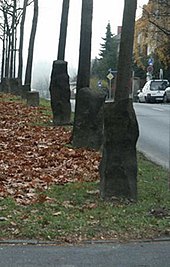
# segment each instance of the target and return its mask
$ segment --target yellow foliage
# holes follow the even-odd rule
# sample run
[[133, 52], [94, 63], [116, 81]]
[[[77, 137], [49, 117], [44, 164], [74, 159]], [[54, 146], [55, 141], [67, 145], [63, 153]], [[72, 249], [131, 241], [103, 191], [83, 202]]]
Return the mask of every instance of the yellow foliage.
[[134, 55], [135, 61], [139, 67], [146, 69], [146, 60], [148, 56], [155, 54], [158, 58], [161, 63], [167, 68], [170, 63], [170, 38], [168, 32], [170, 35], [170, 13], [167, 8], [166, 4], [161, 4], [156, 0], [149, 0], [148, 4], [143, 7], [143, 13], [141, 18], [136, 21], [135, 33], [134, 46]]

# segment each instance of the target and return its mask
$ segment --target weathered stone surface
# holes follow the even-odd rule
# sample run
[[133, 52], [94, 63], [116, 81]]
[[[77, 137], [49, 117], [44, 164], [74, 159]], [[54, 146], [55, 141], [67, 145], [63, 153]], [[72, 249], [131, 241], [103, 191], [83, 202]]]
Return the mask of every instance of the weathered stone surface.
[[78, 147], [84, 147], [99, 150], [102, 144], [103, 140], [103, 111], [104, 103], [106, 95], [104, 91], [100, 90], [93, 90], [89, 88], [83, 88], [79, 90], [77, 98], [76, 115], [74, 124], [73, 135], [73, 146]]
[[16, 95], [21, 95], [21, 80], [17, 78], [3, 78], [2, 81], [1, 85], [2, 91], [2, 92], [15, 94]]
[[2, 78], [1, 87], [2, 92], [6, 93], [10, 93], [10, 88], [9, 79], [7, 78]]
[[26, 85], [22, 85], [21, 88], [21, 95], [22, 99], [26, 99], [27, 97], [27, 93], [31, 91], [30, 84], [24, 84]]
[[27, 105], [29, 106], [38, 107], [39, 105], [39, 92], [35, 91], [29, 91], [31, 92], [27, 92], [26, 97], [27, 101]]
[[69, 77], [67, 71], [67, 62], [61, 60], [57, 60], [53, 62], [53, 66], [51, 76], [50, 89], [49, 87], [51, 98], [51, 106], [53, 114], [53, 121], [54, 125], [60, 125], [69, 124], [70, 122], [71, 114], [70, 93]]
[[101, 179], [100, 186], [101, 197], [105, 199], [110, 199], [113, 197], [121, 197], [136, 200], [137, 198], [137, 167], [136, 148], [136, 144], [139, 134], [138, 125], [133, 107], [132, 100], [127, 99], [120, 101], [115, 102], [117, 103], [109, 103], [105, 104], [104, 121], [104, 140], [102, 160], [100, 166], [100, 175]]

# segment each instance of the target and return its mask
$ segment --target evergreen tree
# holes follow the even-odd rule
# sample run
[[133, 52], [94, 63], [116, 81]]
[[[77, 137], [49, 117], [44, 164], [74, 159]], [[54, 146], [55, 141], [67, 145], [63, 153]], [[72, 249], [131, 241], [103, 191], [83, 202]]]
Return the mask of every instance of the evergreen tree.
[[101, 39], [105, 42], [102, 45], [101, 43], [101, 47], [100, 51], [99, 56], [102, 58], [106, 57], [112, 49], [112, 42], [113, 34], [111, 32], [111, 27], [110, 22], [109, 22], [106, 27], [106, 37]]
[[101, 50], [100, 48], [99, 58], [95, 58], [92, 63], [92, 75], [96, 76], [100, 79], [105, 79], [109, 69], [117, 69], [118, 47], [119, 43], [116, 37], [112, 34], [111, 30], [110, 21], [107, 25], [106, 30], [106, 36], [103, 38], [101, 39], [105, 42], [101, 44]]

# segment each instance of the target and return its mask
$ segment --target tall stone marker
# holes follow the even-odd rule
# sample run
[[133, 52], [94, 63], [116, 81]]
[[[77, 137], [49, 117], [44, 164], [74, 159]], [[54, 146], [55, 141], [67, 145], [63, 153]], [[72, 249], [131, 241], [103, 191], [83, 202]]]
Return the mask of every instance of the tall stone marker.
[[107, 103], [105, 107], [104, 118], [104, 136], [103, 155], [102, 160], [100, 166], [100, 172], [101, 180], [100, 186], [101, 196], [103, 199], [110, 200], [115, 197], [120, 197], [132, 200], [137, 200], [137, 169], [136, 148], [136, 144], [139, 134], [138, 124], [136, 118], [131, 99], [125, 99], [125, 100], [114, 102], [116, 103]]
[[76, 147], [84, 147], [93, 149], [98, 150], [101, 148], [103, 141], [103, 114], [104, 104], [106, 96], [106, 93], [102, 90], [96, 90], [86, 87], [80, 89], [77, 96], [76, 110], [77, 114], [74, 124], [73, 142], [73, 146]]
[[51, 105], [53, 116], [53, 124], [56, 125], [65, 125], [70, 123], [71, 113], [70, 92], [69, 78], [67, 70], [67, 62], [62, 60], [57, 60], [53, 62], [53, 64], [51, 76], [50, 89], [49, 87], [51, 98]]

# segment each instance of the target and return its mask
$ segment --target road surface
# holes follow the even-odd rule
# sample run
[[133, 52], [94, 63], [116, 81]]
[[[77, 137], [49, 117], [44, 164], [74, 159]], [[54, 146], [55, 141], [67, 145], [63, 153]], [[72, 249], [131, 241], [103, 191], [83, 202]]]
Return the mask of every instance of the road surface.
[[105, 243], [101, 244], [97, 244], [74, 246], [54, 246], [56, 245], [48, 246], [16, 245], [6, 246], [0, 245], [0, 267], [170, 267], [170, 241], [158, 241], [156, 242], [145, 242], [135, 243], [135, 242], [124, 244], [113, 243], [109, 244]]
[[166, 104], [148, 104], [134, 103], [134, 107], [136, 112], [137, 118], [139, 125], [140, 136], [138, 140], [137, 146], [138, 150], [143, 152], [148, 158], [161, 165], [164, 167], [169, 168], [170, 164], [170, 105]]
[[[149, 159], [158, 164], [169, 169], [170, 163], [170, 104], [158, 104], [134, 103], [134, 107], [136, 112], [137, 118], [139, 125], [140, 134], [137, 145], [138, 150], [144, 153]], [[75, 100], [71, 100], [72, 113], [74, 112], [75, 106]]]

